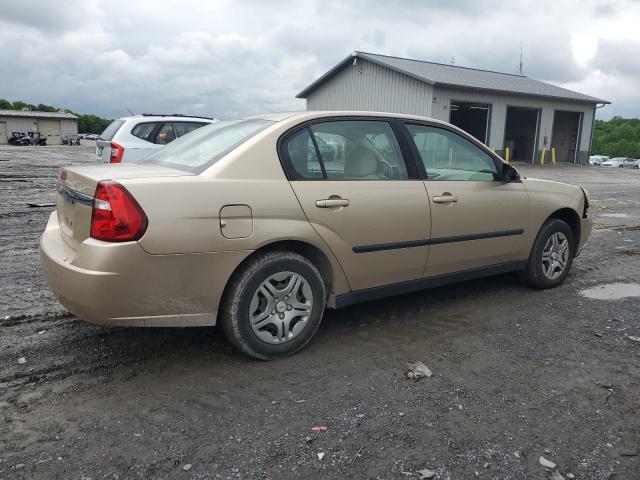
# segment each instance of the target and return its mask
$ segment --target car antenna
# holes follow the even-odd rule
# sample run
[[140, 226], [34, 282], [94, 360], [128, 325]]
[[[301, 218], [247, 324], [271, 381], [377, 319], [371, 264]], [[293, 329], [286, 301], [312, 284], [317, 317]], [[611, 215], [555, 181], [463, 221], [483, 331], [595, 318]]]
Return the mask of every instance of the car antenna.
[[128, 112], [133, 116], [135, 116], [135, 114], [129, 107], [125, 107]]

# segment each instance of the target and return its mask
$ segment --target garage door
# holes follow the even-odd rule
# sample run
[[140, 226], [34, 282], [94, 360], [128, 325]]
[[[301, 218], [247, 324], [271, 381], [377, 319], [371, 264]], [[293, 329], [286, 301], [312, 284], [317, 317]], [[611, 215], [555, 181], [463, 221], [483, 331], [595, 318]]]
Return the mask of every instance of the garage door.
[[6, 144], [8, 143], [7, 130], [6, 122], [0, 122], [0, 144]]
[[57, 145], [62, 144], [61, 135], [61, 124], [60, 120], [38, 120], [38, 131], [43, 135], [47, 137], [47, 145]]

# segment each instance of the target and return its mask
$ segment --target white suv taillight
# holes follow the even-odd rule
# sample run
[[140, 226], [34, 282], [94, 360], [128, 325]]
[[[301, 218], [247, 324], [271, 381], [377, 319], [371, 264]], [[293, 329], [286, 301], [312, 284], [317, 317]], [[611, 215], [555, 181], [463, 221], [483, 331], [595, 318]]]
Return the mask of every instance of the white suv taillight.
[[114, 142], [110, 142], [110, 163], [120, 163], [122, 159], [124, 152], [124, 147]]
[[146, 215], [140, 206], [126, 188], [114, 181], [108, 180], [98, 182], [94, 196], [90, 229], [91, 237], [100, 240], [111, 242], [122, 242], [139, 240], [144, 234], [147, 228], [148, 222]]

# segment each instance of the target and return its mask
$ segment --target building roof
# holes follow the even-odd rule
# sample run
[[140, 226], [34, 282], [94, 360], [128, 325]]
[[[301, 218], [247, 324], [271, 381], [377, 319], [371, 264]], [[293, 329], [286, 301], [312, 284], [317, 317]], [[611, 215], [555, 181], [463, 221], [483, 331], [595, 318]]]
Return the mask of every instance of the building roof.
[[77, 119], [78, 117], [72, 114], [64, 112], [47, 112], [33, 111], [11, 110], [0, 110], [0, 116], [5, 117], [9, 116], [14, 117], [29, 117], [48, 118], [71, 119]]
[[356, 51], [346, 58], [299, 93], [295, 98], [305, 98], [314, 90], [338, 73], [357, 58], [367, 60], [421, 81], [431, 85], [478, 89], [496, 92], [520, 94], [577, 101], [608, 104], [608, 101], [576, 92], [530, 78], [526, 76], [450, 65], [396, 57]]

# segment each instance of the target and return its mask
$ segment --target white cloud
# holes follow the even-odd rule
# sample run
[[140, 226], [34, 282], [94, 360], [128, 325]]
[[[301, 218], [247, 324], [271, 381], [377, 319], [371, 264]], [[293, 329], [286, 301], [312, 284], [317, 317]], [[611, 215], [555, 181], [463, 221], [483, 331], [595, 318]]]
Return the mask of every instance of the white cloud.
[[[640, 98], [636, 90], [640, 59], [630, 53], [639, 40], [640, 3], [632, 1], [516, 1], [510, 2], [465, 0], [457, 2], [432, 2], [413, 0], [371, 0], [195, 1], [168, 2], [117, 0], [57, 0], [46, 2], [0, 0], [0, 77], [2, 81], [0, 97], [65, 106], [77, 111], [112, 116], [127, 115], [126, 106], [137, 111], [174, 112], [214, 115], [220, 117], [263, 111], [302, 109], [305, 103], [294, 98], [295, 94], [354, 49], [445, 62], [454, 56], [457, 64], [509, 72], [517, 72], [521, 40], [524, 44], [525, 74], [615, 102], [599, 112], [600, 117], [618, 114], [640, 117]], [[625, 55], [611, 55], [619, 50]]]

